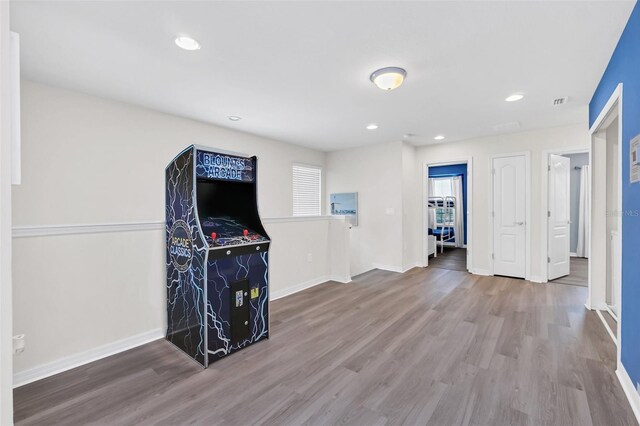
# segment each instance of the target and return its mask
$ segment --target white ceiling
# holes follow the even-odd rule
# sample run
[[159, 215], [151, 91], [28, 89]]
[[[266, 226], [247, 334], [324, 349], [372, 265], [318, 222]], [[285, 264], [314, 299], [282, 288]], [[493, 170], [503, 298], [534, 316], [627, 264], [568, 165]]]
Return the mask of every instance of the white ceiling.
[[[416, 134], [408, 140], [417, 145], [431, 143], [436, 134], [446, 134], [445, 142], [499, 133], [493, 126], [519, 121], [521, 130], [584, 122], [588, 103], [633, 8], [634, 1], [574, 2], [324, 2], [189, 2], [185, 1], [115, 2], [70, 1], [36, 2], [12, 1], [12, 29], [21, 34], [23, 78], [68, 88], [327, 151], [347, 147], [401, 140], [405, 133]], [[369, 81], [370, 72], [385, 66], [401, 66], [409, 72], [404, 85], [393, 92], [382, 92]], [[204, 46], [197, 53], [180, 50], [172, 43], [176, 34], [189, 34]], [[513, 103], [503, 102], [513, 92], [525, 92], [525, 100]], [[569, 95], [569, 104], [553, 108], [552, 99]], [[375, 132], [364, 129], [371, 121], [381, 126]], [[229, 114], [244, 117], [239, 123], [227, 120]]]

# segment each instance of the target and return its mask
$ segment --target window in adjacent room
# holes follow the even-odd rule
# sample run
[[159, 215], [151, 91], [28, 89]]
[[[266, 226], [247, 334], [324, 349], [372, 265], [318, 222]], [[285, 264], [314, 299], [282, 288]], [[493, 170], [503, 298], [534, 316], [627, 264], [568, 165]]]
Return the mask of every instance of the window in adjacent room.
[[[452, 177], [443, 177], [441, 178], [429, 178], [430, 186], [430, 197], [448, 197], [453, 196], [452, 185]], [[447, 222], [451, 220], [448, 215], [444, 215], [447, 212], [451, 213], [448, 209], [438, 208], [434, 210], [436, 215], [435, 219], [437, 223], [443, 223]]]
[[293, 164], [292, 168], [293, 178], [293, 216], [317, 216], [321, 215], [321, 183], [322, 169], [316, 166]]
[[453, 196], [452, 185], [452, 177], [445, 177], [443, 178], [429, 178], [432, 184], [430, 196], [437, 197], [442, 197]]

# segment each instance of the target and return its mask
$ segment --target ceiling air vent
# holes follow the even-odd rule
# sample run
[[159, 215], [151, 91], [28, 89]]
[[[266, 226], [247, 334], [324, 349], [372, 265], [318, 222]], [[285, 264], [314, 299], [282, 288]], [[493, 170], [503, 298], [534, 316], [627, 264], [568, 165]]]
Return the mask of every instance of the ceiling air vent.
[[560, 97], [562, 98], [557, 98], [553, 100], [553, 105], [556, 106], [562, 105], [568, 102], [568, 97]]

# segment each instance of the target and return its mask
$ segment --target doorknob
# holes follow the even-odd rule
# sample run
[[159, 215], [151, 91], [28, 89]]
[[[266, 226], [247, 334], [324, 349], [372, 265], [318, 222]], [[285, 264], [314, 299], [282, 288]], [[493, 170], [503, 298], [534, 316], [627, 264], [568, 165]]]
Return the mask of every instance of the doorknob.
[[524, 225], [525, 222], [515, 222], [516, 225], [520, 226]]

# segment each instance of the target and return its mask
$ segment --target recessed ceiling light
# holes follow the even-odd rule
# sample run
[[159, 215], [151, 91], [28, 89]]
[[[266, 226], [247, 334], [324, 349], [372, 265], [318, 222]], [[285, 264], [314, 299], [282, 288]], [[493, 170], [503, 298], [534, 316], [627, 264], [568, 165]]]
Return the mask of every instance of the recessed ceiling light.
[[179, 47], [185, 50], [192, 51], [201, 49], [200, 43], [196, 40], [188, 36], [177, 36], [174, 40], [175, 44]]
[[228, 116], [228, 119], [231, 121], [239, 121], [243, 118], [239, 116], [237, 116], [231, 115], [233, 116]]
[[374, 71], [370, 76], [370, 80], [380, 89], [388, 91], [396, 89], [401, 86], [407, 74], [404, 69], [397, 67], [387, 67]]
[[513, 94], [509, 96], [504, 100], [508, 102], [513, 102], [518, 101], [524, 98], [524, 95], [522, 94], [516, 93], [518, 94]]
[[374, 123], [372, 123], [368, 125], [367, 124], [366, 129], [370, 130], [374, 130], [378, 129], [378, 125]]
[[438, 135], [433, 138], [436, 140], [444, 140], [445, 138], [445, 136], [443, 135]]

